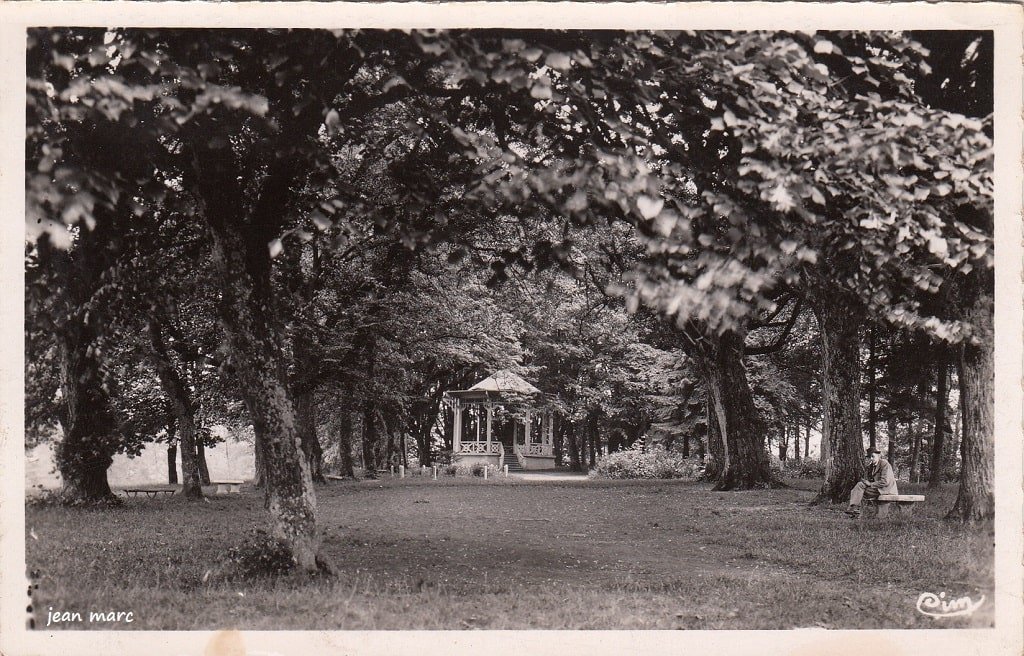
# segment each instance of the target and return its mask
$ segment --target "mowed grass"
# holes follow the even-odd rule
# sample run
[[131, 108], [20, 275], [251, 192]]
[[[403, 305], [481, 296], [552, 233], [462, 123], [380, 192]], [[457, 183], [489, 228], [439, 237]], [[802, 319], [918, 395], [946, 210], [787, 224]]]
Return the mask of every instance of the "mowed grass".
[[[267, 525], [260, 492], [250, 490], [193, 504], [176, 498], [130, 499], [121, 509], [89, 510], [29, 506], [26, 530], [28, 568], [40, 573], [34, 603], [37, 627], [45, 627], [47, 611], [133, 611], [134, 623], [76, 623], [54, 626], [75, 629], [628, 629], [955, 628], [993, 625], [993, 527], [966, 528], [941, 520], [956, 495], [953, 485], [934, 492], [901, 485], [904, 493], [922, 492], [929, 496], [910, 518], [850, 521], [837, 506], [809, 506], [817, 481], [791, 481], [789, 489], [718, 493], [699, 483], [646, 481], [524, 482], [412, 479], [334, 483], [317, 488], [325, 551], [340, 571], [334, 579], [296, 574], [231, 581], [203, 576], [253, 529]], [[919, 613], [914, 605], [922, 591], [988, 600], [970, 617], [933, 619]]]

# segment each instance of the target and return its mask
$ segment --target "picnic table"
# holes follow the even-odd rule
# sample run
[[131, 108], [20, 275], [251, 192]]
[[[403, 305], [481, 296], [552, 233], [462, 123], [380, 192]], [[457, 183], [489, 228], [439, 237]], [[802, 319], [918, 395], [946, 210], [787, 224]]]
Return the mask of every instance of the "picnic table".
[[177, 491], [177, 488], [129, 488], [122, 490], [126, 496], [130, 496], [134, 498], [138, 497], [139, 493], [145, 493], [148, 498], [154, 498], [160, 494], [174, 495]]

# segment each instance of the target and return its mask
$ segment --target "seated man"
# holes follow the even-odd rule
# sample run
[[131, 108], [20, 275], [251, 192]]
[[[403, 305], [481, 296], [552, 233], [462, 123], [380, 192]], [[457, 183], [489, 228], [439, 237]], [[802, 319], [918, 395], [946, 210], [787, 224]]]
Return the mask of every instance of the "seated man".
[[860, 517], [862, 498], [876, 499], [883, 494], [898, 494], [895, 477], [892, 467], [887, 461], [882, 459], [880, 451], [872, 447], [867, 450], [865, 458], [865, 477], [855, 485], [850, 494], [850, 506], [846, 512], [854, 518]]

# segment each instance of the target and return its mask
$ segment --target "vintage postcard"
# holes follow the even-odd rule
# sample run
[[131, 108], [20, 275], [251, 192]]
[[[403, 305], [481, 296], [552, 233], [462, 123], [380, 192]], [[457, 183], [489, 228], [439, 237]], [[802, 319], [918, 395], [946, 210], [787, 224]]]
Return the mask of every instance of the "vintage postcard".
[[1011, 3], [389, 3], [19, 2], [0, 5], [3, 320], [0, 388], [0, 653], [7, 655], [118, 653], [203, 654], [582, 653], [1022, 653], [1022, 619], [1022, 7]]

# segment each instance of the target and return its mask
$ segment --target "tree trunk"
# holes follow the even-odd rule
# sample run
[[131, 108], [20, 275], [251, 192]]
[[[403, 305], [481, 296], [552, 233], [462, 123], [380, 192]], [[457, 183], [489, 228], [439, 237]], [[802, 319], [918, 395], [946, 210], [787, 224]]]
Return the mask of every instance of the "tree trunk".
[[63, 430], [63, 437], [56, 447], [55, 460], [62, 479], [61, 496], [66, 503], [75, 504], [103, 502], [115, 500], [107, 479], [107, 472], [112, 463], [118, 440], [116, 423], [111, 409], [100, 369], [92, 348], [91, 329], [75, 317], [71, 318], [59, 336], [60, 380], [61, 395], [59, 419]]
[[338, 422], [338, 442], [340, 475], [355, 478], [354, 466], [354, 462], [352, 454], [352, 416], [349, 409], [346, 407], [342, 409]]
[[415, 436], [416, 440], [417, 456], [420, 465], [425, 466], [430, 466], [433, 462], [431, 444], [432, 427], [429, 423], [419, 427]]
[[877, 439], [876, 432], [877, 417], [876, 408], [876, 340], [875, 327], [872, 325], [869, 330], [868, 389], [869, 395], [868, 422], [869, 447], [876, 448]]
[[821, 295], [814, 304], [820, 330], [823, 360], [822, 390], [823, 414], [823, 454], [827, 443], [828, 451], [825, 460], [825, 480], [814, 502], [841, 502], [847, 500], [851, 490], [861, 478], [864, 447], [860, 423], [860, 400], [859, 333], [862, 317], [851, 302], [832, 295]]
[[582, 471], [580, 455], [580, 450], [579, 450], [575, 424], [569, 423], [567, 430], [568, 440], [568, 446], [570, 458], [570, 470], [578, 472]]
[[362, 431], [362, 449], [364, 473], [367, 478], [373, 479], [377, 478], [376, 456], [375, 451], [377, 439], [376, 422], [376, 411], [372, 399], [366, 399], [363, 404]]
[[937, 365], [937, 379], [934, 436], [932, 441], [930, 467], [929, 488], [936, 488], [941, 485], [943, 477], [943, 455], [944, 441], [947, 422], [946, 418], [948, 399], [948, 365], [945, 353], [942, 353], [939, 357]]
[[725, 455], [724, 446], [721, 435], [720, 421], [713, 406], [710, 391], [707, 396], [706, 406], [707, 454], [704, 471], [702, 477], [709, 481], [717, 481], [724, 469]]
[[268, 243], [277, 233], [300, 164], [281, 157], [271, 163], [256, 195], [240, 184], [237, 163], [230, 156], [230, 150], [218, 148], [214, 140], [201, 135], [189, 144], [195, 169], [201, 214], [211, 229], [213, 268], [220, 282], [220, 316], [242, 396], [254, 427], [257, 449], [261, 449], [266, 475], [266, 504], [272, 518], [272, 536], [287, 545], [299, 570], [314, 571], [324, 565], [317, 559], [321, 538], [317, 527], [315, 490], [299, 437], [281, 349], [271, 325], [272, 291]]
[[326, 483], [323, 468], [323, 449], [316, 431], [316, 409], [314, 392], [312, 386], [302, 383], [294, 393], [296, 420], [296, 429], [300, 438], [301, 448], [309, 469], [311, 478], [314, 483]]
[[[257, 488], [262, 489], [266, 487], [266, 469], [261, 449], [255, 447], [254, 443], [254, 457], [255, 461], [253, 485]], [[265, 503], [267, 498], [265, 494]]]
[[809, 424], [805, 427], [804, 446], [804, 455], [805, 459], [809, 459], [809, 443], [810, 437], [811, 427]]
[[785, 462], [788, 458], [788, 439], [787, 426], [783, 425], [780, 430], [778, 444], [778, 452], [779, 460]]
[[896, 453], [895, 448], [897, 440], [897, 428], [898, 424], [895, 416], [891, 416], [888, 420], [887, 427], [887, 438], [888, 442], [887, 449], [887, 459], [894, 469], [896, 468], [895, 461], [895, 457]]
[[825, 416], [823, 408], [821, 433], [819, 451], [819, 460], [822, 464], [829, 462], [831, 455], [831, 448], [829, 440], [825, 437], [831, 433], [828, 427], [828, 417]]
[[918, 418], [917, 424], [912, 436], [908, 475], [908, 482], [919, 482], [919, 459], [921, 450], [922, 438], [922, 434], [924, 430], [924, 422], [922, 418]]
[[183, 486], [180, 494], [187, 498], [198, 499], [203, 497], [201, 485], [209, 483], [209, 476], [201, 446], [197, 440], [195, 412], [192, 396], [181, 374], [172, 361], [163, 336], [163, 331], [157, 319], [151, 317], [147, 324], [151, 355], [150, 359], [157, 371], [162, 390], [169, 400], [174, 417], [182, 455], [182, 472]]
[[983, 274], [975, 274], [976, 289], [971, 290], [970, 302], [965, 315], [973, 330], [972, 341], [961, 346], [958, 354], [962, 420], [961, 450], [962, 464], [958, 495], [949, 517], [965, 521], [978, 521], [994, 518], [994, 348], [992, 275], [990, 271]]
[[177, 443], [172, 441], [167, 446], [168, 485], [178, 485], [177, 462]]
[[596, 408], [591, 410], [590, 417], [588, 434], [589, 450], [589, 469], [596, 467], [596, 454], [598, 450], [599, 434], [599, 422], [600, 410]]
[[801, 439], [800, 428], [799, 424], [795, 424], [793, 428], [794, 450], [794, 457], [795, 461], [800, 462], [801, 460], [801, 447], [800, 443]]
[[755, 407], [743, 364], [744, 336], [737, 331], [728, 331], [719, 336], [705, 337], [709, 347], [703, 358], [698, 358], [709, 391], [724, 447], [723, 469], [716, 480], [714, 490], [749, 489], [774, 485], [768, 454], [765, 447], [764, 431]]

